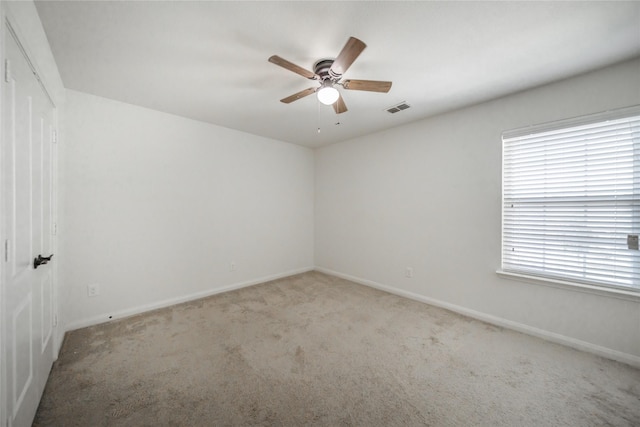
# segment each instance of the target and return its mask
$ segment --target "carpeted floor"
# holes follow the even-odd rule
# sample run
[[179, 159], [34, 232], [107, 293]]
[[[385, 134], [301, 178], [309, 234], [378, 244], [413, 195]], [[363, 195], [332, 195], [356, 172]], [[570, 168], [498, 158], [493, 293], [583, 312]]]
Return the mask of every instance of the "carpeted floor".
[[307, 425], [330, 426], [640, 426], [640, 370], [625, 365], [460, 316], [456, 314], [316, 272], [311, 272], [129, 318], [68, 333], [59, 360], [55, 363], [35, 420], [35, 426], [300, 426]]

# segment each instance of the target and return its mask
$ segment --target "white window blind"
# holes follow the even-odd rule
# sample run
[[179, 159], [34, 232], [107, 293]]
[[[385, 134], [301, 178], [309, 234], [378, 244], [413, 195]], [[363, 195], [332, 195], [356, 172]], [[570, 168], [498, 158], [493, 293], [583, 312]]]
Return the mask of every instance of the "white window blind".
[[503, 242], [502, 267], [504, 271], [571, 281], [640, 291], [640, 251], [633, 249], [633, 236], [640, 233], [640, 106], [626, 109], [503, 133]]

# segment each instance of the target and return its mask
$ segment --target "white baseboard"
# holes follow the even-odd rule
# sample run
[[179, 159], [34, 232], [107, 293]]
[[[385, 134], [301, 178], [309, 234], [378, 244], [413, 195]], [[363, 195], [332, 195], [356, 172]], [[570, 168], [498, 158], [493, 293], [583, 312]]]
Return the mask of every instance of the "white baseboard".
[[65, 325], [64, 330], [66, 332], [115, 320], [174, 305], [199, 299], [218, 294], [243, 288], [252, 286], [266, 282], [291, 276], [315, 270], [313, 266], [281, 273], [254, 279], [247, 281], [194, 293], [187, 295], [155, 302], [127, 309], [113, 313], [104, 314], [81, 320], [75, 321]]
[[442, 308], [479, 320], [498, 326], [524, 333], [556, 343], [611, 359], [640, 368], [640, 356], [622, 352], [538, 328], [470, 309], [431, 298], [418, 294], [357, 277], [345, 274], [321, 267], [315, 267], [316, 271], [348, 280], [360, 284], [400, 296]]

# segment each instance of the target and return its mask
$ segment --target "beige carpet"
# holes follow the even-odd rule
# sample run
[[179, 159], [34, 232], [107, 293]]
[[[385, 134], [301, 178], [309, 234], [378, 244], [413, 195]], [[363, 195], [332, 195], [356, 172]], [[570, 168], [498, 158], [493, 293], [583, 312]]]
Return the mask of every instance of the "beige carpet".
[[55, 364], [34, 423], [39, 426], [299, 426], [308, 425], [331, 426], [602, 426], [640, 426], [640, 370], [628, 366], [490, 325], [320, 273], [312, 272], [68, 333], [59, 359]]

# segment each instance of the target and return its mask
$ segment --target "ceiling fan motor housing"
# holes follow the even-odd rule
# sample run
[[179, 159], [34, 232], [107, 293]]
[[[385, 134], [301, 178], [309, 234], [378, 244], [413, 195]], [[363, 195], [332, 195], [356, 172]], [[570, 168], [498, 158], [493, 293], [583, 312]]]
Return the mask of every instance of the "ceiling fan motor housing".
[[328, 79], [337, 82], [343, 75], [331, 72], [331, 67], [334, 62], [334, 59], [321, 59], [316, 62], [313, 67], [315, 74], [319, 76], [322, 82]]

